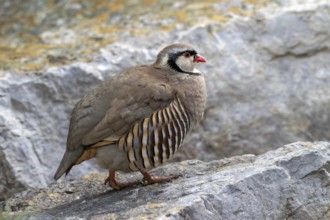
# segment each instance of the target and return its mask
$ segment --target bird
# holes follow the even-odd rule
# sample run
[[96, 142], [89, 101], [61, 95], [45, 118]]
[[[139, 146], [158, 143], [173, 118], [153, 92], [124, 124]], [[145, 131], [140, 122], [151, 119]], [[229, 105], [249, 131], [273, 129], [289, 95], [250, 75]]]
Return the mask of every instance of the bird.
[[135, 184], [138, 182], [117, 182], [116, 177], [116, 172], [141, 172], [143, 176], [143, 181], [151, 184], [170, 180], [176, 176], [157, 177], [149, 174], [150, 170], [163, 164], [173, 157], [190, 131], [202, 120], [206, 102], [206, 85], [204, 76], [196, 67], [197, 63], [205, 63], [206, 59], [198, 53], [191, 45], [176, 43], [165, 47], [158, 54], [154, 63], [136, 66], [125, 70], [105, 80], [85, 95], [74, 107], [72, 111], [68, 133], [66, 150], [54, 177], [55, 181], [64, 174], [68, 174], [72, 167], [92, 158], [96, 158], [98, 165], [109, 171], [109, 175], [105, 182], [114, 189], [121, 189]]

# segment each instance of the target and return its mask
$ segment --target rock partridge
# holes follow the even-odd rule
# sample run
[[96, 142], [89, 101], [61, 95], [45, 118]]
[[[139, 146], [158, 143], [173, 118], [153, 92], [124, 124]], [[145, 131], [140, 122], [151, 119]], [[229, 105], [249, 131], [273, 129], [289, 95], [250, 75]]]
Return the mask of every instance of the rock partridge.
[[155, 63], [148, 65], [141, 65], [126, 70], [105, 81], [83, 97], [75, 106], [72, 112], [68, 134], [66, 151], [54, 177], [55, 180], [59, 179], [64, 173], [68, 174], [72, 167], [84, 161], [95, 157], [101, 167], [109, 170], [109, 176], [106, 180], [112, 188], [119, 189], [136, 183], [121, 183], [116, 181], [115, 176], [116, 171], [128, 172], [133, 171], [140, 171], [143, 175], [145, 181], [151, 183], [165, 181], [174, 177], [152, 177], [148, 171], [162, 164], [174, 155], [193, 126], [202, 118], [206, 100], [206, 88], [203, 74], [195, 68], [197, 63], [207, 61], [190, 46], [182, 44], [174, 44], [164, 48], [158, 55]]

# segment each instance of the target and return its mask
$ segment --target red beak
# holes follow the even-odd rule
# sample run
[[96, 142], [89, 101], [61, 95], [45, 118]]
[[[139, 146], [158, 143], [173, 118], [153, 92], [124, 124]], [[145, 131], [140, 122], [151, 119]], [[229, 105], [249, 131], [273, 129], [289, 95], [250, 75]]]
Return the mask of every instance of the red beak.
[[196, 53], [194, 62], [198, 62], [196, 63], [201, 62], [206, 62], [206, 59], [198, 54], [197, 55]]

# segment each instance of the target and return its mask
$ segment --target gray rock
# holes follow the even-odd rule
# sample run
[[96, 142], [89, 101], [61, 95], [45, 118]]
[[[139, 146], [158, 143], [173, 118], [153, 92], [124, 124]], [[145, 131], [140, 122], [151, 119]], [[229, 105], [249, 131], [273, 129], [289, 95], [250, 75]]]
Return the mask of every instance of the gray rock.
[[[99, 54], [89, 63], [76, 63], [60, 67], [46, 69], [42, 74], [24, 74], [1, 71], [0, 87], [0, 200], [12, 195], [16, 190], [20, 191], [30, 187], [44, 187], [51, 183], [53, 174], [64, 152], [70, 112], [78, 99], [102, 80], [130, 66], [151, 62], [162, 47], [172, 42], [190, 42], [207, 58], [208, 63], [200, 68], [206, 74], [209, 97], [204, 121], [188, 138], [175, 160], [192, 159], [210, 160], [247, 153], [259, 154], [297, 140], [307, 141], [326, 140], [330, 138], [329, 129], [330, 94], [328, 90], [330, 79], [330, 3], [326, 1], [307, 1], [285, 1], [259, 10], [255, 16], [235, 16], [226, 24], [214, 22], [186, 29], [178, 24], [177, 31], [170, 33], [158, 32], [133, 38], [125, 34], [116, 42], [101, 49]], [[90, 162], [82, 164], [72, 170], [71, 177], [98, 171]]]
[[[1, 160], [0, 173], [0, 199], [2, 199], [16, 190], [21, 190], [27, 187], [35, 187], [46, 186], [50, 183], [51, 177], [59, 160], [60, 155], [64, 153], [64, 147], [67, 133], [69, 116], [74, 102], [79, 98], [94, 84], [101, 81], [103, 78], [97, 70], [88, 65], [82, 64], [78, 64], [66, 67], [59, 69], [49, 69], [46, 73], [41, 76], [31, 74], [22, 76], [16, 75], [8, 75], [0, 81], [0, 101], [1, 105], [0, 118], [0, 140], [1, 144], [0, 149]], [[83, 169], [88, 171], [94, 169], [86, 164]], [[82, 173], [84, 170], [76, 170], [75, 173]]]
[[[83, 178], [62, 183], [52, 184], [48, 189], [32, 190], [21, 193], [6, 201], [4, 217], [17, 217], [35, 219], [124, 219], [132, 218], [139, 219], [326, 219], [330, 217], [328, 209], [330, 204], [330, 143], [325, 142], [307, 143], [300, 142], [291, 144], [259, 156], [246, 155], [208, 162], [202, 162], [197, 160], [171, 164], [157, 169], [153, 173], [159, 175], [175, 174], [181, 176], [171, 182], [144, 186], [137, 186], [118, 191], [111, 190], [107, 192], [107, 187], [100, 184], [105, 176], [101, 175], [94, 175]], [[141, 178], [141, 174], [120, 176], [125, 180]]]
[[[202, 142], [201, 146], [208, 146], [209, 150], [217, 152], [212, 159], [220, 154], [227, 155], [235, 155], [249, 152], [258, 153], [298, 140], [320, 140], [329, 139], [328, 129], [329, 125], [330, 94], [325, 85], [329, 83], [330, 64], [328, 61], [330, 57], [329, 49], [330, 45], [330, 6], [328, 2], [327, 4], [311, 7], [306, 6], [283, 8], [279, 10], [268, 9], [249, 19], [241, 19], [235, 20], [222, 28], [211, 25], [207, 28], [202, 28], [186, 35], [185, 39], [194, 42], [199, 38], [205, 38], [209, 39], [207, 47], [200, 46], [207, 54], [211, 68], [207, 67], [207, 83], [209, 94], [209, 100], [203, 124], [195, 138], [196, 142]], [[320, 21], [327, 20], [326, 24]]]

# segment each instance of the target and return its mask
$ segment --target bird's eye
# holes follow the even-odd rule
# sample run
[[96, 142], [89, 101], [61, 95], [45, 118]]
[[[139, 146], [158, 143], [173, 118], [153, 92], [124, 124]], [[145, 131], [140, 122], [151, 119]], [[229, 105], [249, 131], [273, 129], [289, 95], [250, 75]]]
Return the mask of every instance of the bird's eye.
[[183, 55], [184, 57], [188, 58], [192, 55], [188, 52], [184, 52]]

